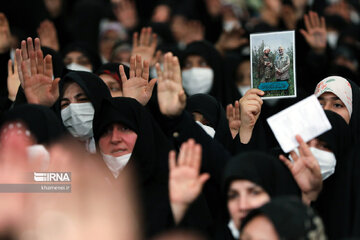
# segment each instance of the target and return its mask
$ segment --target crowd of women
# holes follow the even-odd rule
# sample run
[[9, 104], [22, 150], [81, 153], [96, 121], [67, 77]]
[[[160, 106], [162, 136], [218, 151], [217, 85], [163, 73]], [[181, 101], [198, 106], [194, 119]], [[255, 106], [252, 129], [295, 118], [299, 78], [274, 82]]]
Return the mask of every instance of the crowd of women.
[[[360, 96], [358, 63], [360, 56], [360, 5], [358, 1], [344, 0], [333, 1], [281, 0], [248, 1], [212, 0], [110, 0], [75, 1], [59, 0], [16, 0], [0, 6], [0, 239], [243, 239], [360, 239], [360, 158], [357, 148], [360, 140]], [[262, 100], [266, 92], [251, 88], [249, 33], [295, 30], [297, 98]], [[283, 152], [266, 122], [266, 118], [312, 94], [317, 97], [332, 127], [332, 129], [305, 143], [300, 134], [295, 137], [300, 146], [287, 154]], [[36, 191], [26, 188], [35, 172], [71, 173], [71, 193]]]

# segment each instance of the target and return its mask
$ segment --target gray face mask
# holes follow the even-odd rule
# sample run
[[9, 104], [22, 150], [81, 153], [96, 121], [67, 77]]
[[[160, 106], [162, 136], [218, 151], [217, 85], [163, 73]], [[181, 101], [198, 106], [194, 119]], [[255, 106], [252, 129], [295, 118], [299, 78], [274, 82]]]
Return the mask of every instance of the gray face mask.
[[85, 103], [72, 103], [67, 107], [61, 111], [61, 116], [64, 124], [67, 129], [72, 135], [73, 137], [78, 138], [82, 140], [86, 140], [93, 137], [92, 124], [95, 110], [90, 102]]

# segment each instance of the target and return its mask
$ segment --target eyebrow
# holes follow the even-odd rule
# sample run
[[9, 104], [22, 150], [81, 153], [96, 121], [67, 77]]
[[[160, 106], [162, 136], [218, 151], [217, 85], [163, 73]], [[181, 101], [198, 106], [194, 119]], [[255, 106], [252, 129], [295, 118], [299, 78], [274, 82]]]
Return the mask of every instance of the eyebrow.
[[88, 97], [83, 93], [79, 93], [74, 96], [75, 98], [84, 97], [82, 96]]

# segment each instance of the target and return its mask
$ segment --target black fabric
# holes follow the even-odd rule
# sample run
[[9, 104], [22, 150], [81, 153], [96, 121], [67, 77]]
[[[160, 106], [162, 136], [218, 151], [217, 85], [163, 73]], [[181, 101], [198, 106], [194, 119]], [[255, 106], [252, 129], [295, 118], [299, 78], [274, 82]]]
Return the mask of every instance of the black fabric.
[[256, 217], [262, 215], [268, 218], [272, 223], [280, 239], [327, 239], [323, 231], [323, 226], [320, 219], [311, 208], [303, 204], [300, 199], [292, 197], [279, 197], [273, 199], [268, 203], [259, 208], [252, 211], [248, 214], [242, 223], [240, 232], [241, 230], [241, 233], [249, 222]]
[[352, 198], [351, 209], [353, 213], [353, 217], [351, 228], [351, 236], [360, 238], [360, 190], [359, 186], [360, 180], [360, 155], [358, 147], [360, 142], [360, 90], [358, 85], [352, 81], [348, 80], [350, 82], [352, 89], [352, 103], [353, 111], [351, 117], [349, 127], [350, 125], [351, 134], [353, 143], [350, 151], [350, 158], [352, 162], [351, 165], [350, 170], [352, 178], [351, 180], [352, 186]]
[[[145, 226], [146, 236], [151, 236], [169, 227], [173, 226], [172, 214], [170, 208], [168, 188], [168, 153], [173, 147], [171, 143], [167, 138], [149, 112], [142, 105], [132, 98], [119, 97], [110, 100], [104, 99], [99, 112], [96, 112], [93, 124], [95, 141], [98, 143], [100, 137], [112, 123], [121, 123], [133, 130], [137, 135], [137, 139], [129, 162], [124, 170], [132, 169], [139, 180], [139, 184], [140, 194], [145, 214], [144, 222]], [[182, 223], [186, 226], [202, 225], [207, 224], [206, 220], [209, 216], [206, 210], [198, 209], [204, 207], [203, 200], [199, 199], [193, 209], [189, 209], [190, 213], [187, 213]], [[205, 220], [203, 222], [197, 219]], [[205, 214], [205, 219], [202, 214]]]
[[230, 185], [233, 180], [247, 180], [255, 183], [260, 186], [272, 197], [286, 195], [295, 195], [300, 196], [300, 190], [291, 173], [285, 165], [280, 160], [265, 153], [259, 152], [247, 152], [235, 156], [231, 158], [225, 168], [222, 184], [225, 195]]
[[67, 74], [64, 77], [59, 83], [60, 96], [56, 104], [56, 109], [59, 113], [61, 108], [60, 103], [62, 97], [64, 93], [64, 87], [65, 83], [70, 82], [74, 82], [78, 84], [84, 92], [89, 99], [95, 110], [95, 114], [99, 110], [103, 98], [112, 98], [109, 90], [105, 83], [96, 75], [92, 73], [80, 71], [72, 71]]
[[[337, 160], [334, 174], [332, 175], [323, 182], [323, 189], [315, 203], [313, 205], [319, 213], [324, 222], [326, 231], [329, 239], [338, 239], [350, 236], [350, 228], [352, 212], [351, 205], [352, 198], [351, 193], [351, 165], [352, 161], [350, 152], [349, 151], [352, 145], [351, 143], [350, 128], [341, 116], [331, 111], [325, 111], [326, 114], [333, 128], [317, 138], [326, 143], [329, 149], [332, 150], [335, 155]], [[339, 204], [340, 201], [344, 204]]]
[[35, 137], [38, 144], [47, 144], [52, 142], [56, 140], [64, 134], [64, 129], [59, 119], [52, 110], [47, 107], [39, 105], [27, 104], [22, 105], [14, 108], [7, 112], [1, 121], [1, 125], [9, 122], [20, 121], [25, 124], [31, 133]]
[[220, 103], [213, 97], [207, 94], [196, 94], [188, 98], [187, 102], [186, 109], [189, 113], [197, 112], [203, 115], [205, 119], [209, 122], [211, 127], [216, 131], [214, 138], [220, 142], [229, 152], [233, 152], [232, 136], [229, 127], [228, 122], [225, 111]]
[[205, 41], [197, 41], [189, 44], [181, 55], [181, 59], [180, 63], [183, 65], [187, 56], [194, 55], [202, 56], [213, 71], [214, 73], [214, 79], [212, 87], [209, 93], [211, 95], [221, 102], [223, 106], [236, 100], [232, 91], [236, 90], [229, 86], [229, 81], [225, 81], [223, 77], [223, 61], [221, 56], [218, 52], [213, 46], [213, 45]]

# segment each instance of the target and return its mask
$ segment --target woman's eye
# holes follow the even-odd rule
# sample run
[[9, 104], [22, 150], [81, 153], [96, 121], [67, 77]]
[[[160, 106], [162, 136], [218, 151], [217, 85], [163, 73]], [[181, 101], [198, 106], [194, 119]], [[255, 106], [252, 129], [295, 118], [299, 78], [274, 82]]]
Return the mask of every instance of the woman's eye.
[[257, 189], [253, 189], [253, 191], [252, 189], [250, 193], [253, 195], [259, 195], [262, 191]]
[[119, 88], [114, 87], [109, 89], [114, 92], [120, 91], [120, 88]]
[[62, 109], [67, 107], [69, 104], [70, 103], [62, 103], [61, 106]]
[[238, 197], [238, 194], [236, 193], [229, 193], [228, 196], [228, 200], [232, 200]]
[[342, 104], [336, 103], [334, 105], [335, 108], [340, 108], [344, 107]]
[[89, 99], [87, 98], [80, 98], [77, 100], [82, 101], [89, 101]]

